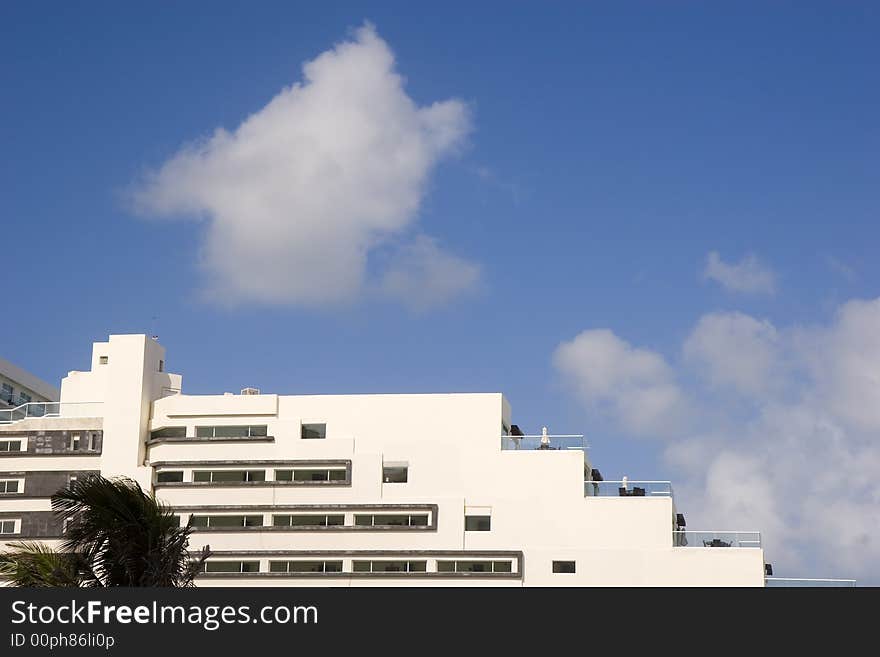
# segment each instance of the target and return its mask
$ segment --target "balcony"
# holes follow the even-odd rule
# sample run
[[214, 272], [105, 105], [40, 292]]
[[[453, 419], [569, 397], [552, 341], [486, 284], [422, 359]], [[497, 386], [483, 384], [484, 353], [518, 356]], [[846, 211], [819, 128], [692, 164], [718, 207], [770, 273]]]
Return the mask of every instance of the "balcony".
[[761, 548], [761, 532], [739, 531], [673, 531], [673, 547], [728, 548]]
[[530, 450], [562, 451], [578, 450], [584, 452], [588, 449], [583, 435], [558, 435], [543, 434], [539, 435], [501, 435], [501, 451]]
[[774, 588], [783, 587], [805, 587], [809, 588], [824, 587], [856, 587], [856, 579], [825, 579], [767, 577], [765, 577], [765, 586]]
[[38, 418], [65, 418], [88, 417], [101, 417], [103, 402], [29, 402], [10, 409], [0, 409], [0, 425], [9, 424], [23, 420]]
[[672, 483], [668, 481], [628, 481], [584, 481], [584, 497], [623, 497], [627, 498], [646, 497], [673, 497]]

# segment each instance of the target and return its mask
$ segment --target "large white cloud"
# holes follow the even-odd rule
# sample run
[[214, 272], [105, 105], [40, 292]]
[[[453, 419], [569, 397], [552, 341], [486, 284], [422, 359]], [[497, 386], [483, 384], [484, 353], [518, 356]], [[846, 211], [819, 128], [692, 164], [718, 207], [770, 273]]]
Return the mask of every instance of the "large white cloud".
[[669, 429], [675, 426], [682, 409], [682, 397], [670, 368], [661, 356], [649, 350], [635, 348], [608, 330], [586, 330], [572, 340], [559, 345], [553, 356], [554, 365], [566, 378], [580, 399], [590, 407], [607, 414], [634, 433], [651, 432], [661, 425]]
[[712, 313], [701, 318], [684, 344], [683, 349], [686, 360], [700, 370], [716, 388], [733, 388], [746, 396], [760, 395], [779, 384], [782, 356], [777, 332], [774, 326], [766, 321], [760, 321], [741, 313]]
[[[622, 430], [641, 434], [652, 433], [666, 440], [665, 454], [676, 475], [677, 506], [688, 514], [688, 528], [762, 530], [767, 559], [774, 562], [777, 575], [859, 577], [878, 585], [880, 556], [880, 299], [844, 303], [832, 320], [823, 324], [777, 328], [768, 322], [737, 313], [714, 313], [701, 317], [684, 344], [685, 359], [674, 365], [655, 352], [649, 360], [650, 386], [676, 383], [678, 399], [688, 399], [689, 414], [680, 424], [681, 435], [670, 434], [665, 416], [646, 413], [636, 428], [621, 413], [616, 417]], [[575, 396], [593, 410], [597, 395], [613, 408], [624, 408], [634, 403], [628, 386], [618, 384], [641, 349], [626, 344], [609, 331], [588, 331], [558, 348], [553, 360]], [[560, 360], [560, 352], [571, 355], [583, 335], [603, 336], [579, 356]], [[752, 403], [741, 404], [743, 393]], [[602, 352], [603, 358], [583, 356]]]
[[703, 274], [706, 279], [714, 280], [728, 290], [741, 293], [764, 294], [773, 294], [776, 290], [776, 275], [771, 269], [759, 261], [754, 254], [747, 254], [740, 262], [731, 264], [724, 261], [717, 252], [713, 251], [707, 255], [705, 268]]
[[[134, 196], [138, 209], [146, 214], [165, 216], [189, 215], [206, 220], [206, 234], [201, 255], [209, 295], [224, 304], [243, 301], [312, 305], [346, 302], [380, 286], [367, 280], [369, 254], [379, 245], [404, 244], [395, 272], [414, 250], [431, 243], [434, 268], [420, 267], [409, 287], [392, 286], [399, 298], [445, 301], [475, 280], [474, 266], [440, 252], [434, 241], [412, 234], [429, 176], [439, 160], [461, 146], [469, 129], [468, 110], [459, 99], [420, 106], [407, 95], [390, 49], [369, 24], [357, 30], [351, 40], [339, 44], [303, 65], [303, 81], [286, 88], [231, 132], [219, 128], [208, 138], [185, 147], [140, 183]], [[459, 278], [457, 288], [438, 295], [432, 274], [444, 274], [455, 263], [471, 274]], [[426, 286], [429, 292], [424, 296], [418, 285]]]

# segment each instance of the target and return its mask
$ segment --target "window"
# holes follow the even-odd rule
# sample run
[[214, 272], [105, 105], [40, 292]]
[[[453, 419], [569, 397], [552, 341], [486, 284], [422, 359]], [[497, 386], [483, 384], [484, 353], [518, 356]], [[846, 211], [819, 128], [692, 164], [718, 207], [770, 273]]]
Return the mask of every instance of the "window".
[[75, 451], [79, 450], [80, 446], [81, 436], [80, 434], [74, 434], [70, 436], [69, 448], [71, 451]]
[[100, 365], [104, 365], [108, 364], [109, 360], [109, 356], [100, 356], [99, 359], [99, 363]]
[[356, 514], [354, 518], [356, 526], [388, 527], [393, 526], [428, 526], [428, 514]]
[[76, 475], [70, 475], [68, 479], [68, 488], [78, 480], [78, 478]]
[[552, 563], [552, 573], [576, 573], [576, 561], [560, 561], [554, 560]]
[[303, 424], [301, 428], [301, 439], [326, 439], [326, 423], [313, 423], [311, 424]]
[[5, 520], [0, 520], [0, 535], [18, 534], [18, 520], [12, 519]]
[[383, 483], [406, 483], [408, 479], [408, 466], [385, 466], [383, 469]]
[[333, 469], [323, 469], [275, 470], [275, 481], [346, 481], [346, 470], [341, 468]]
[[465, 531], [491, 531], [491, 516], [485, 515], [469, 515], [465, 517]]
[[269, 572], [315, 573], [337, 573], [342, 572], [342, 561], [270, 561], [269, 568]]
[[426, 572], [426, 561], [361, 561], [355, 560], [353, 563], [353, 572], [370, 572], [374, 573], [385, 572]]
[[313, 514], [298, 514], [292, 515], [287, 514], [283, 515], [273, 515], [273, 526], [279, 527], [294, 526], [292, 527], [323, 526], [340, 526], [344, 525], [344, 514], [321, 515]]
[[12, 452], [21, 451], [22, 440], [2, 440], [0, 443], [0, 452]]
[[196, 437], [201, 438], [234, 438], [257, 437], [263, 437], [267, 436], [267, 425], [236, 425], [232, 426], [206, 426], [196, 427]]
[[512, 573], [512, 563], [509, 561], [491, 561], [487, 560], [473, 561], [456, 561], [438, 560], [437, 565], [437, 571], [450, 573], [453, 572], [460, 573], [464, 572], [473, 573]]
[[22, 404], [30, 403], [32, 401], [32, 397], [28, 394], [20, 390], [19, 395], [19, 403]]
[[265, 481], [265, 470], [218, 470], [216, 471], [193, 471], [193, 482], [210, 482], [214, 483], [221, 482], [260, 482]]
[[88, 450], [95, 451], [97, 443], [97, 433], [91, 431], [88, 435]]
[[164, 360], [161, 360], [161, 358], [158, 362], [158, 371], [160, 372], [164, 372]]
[[178, 427], [165, 427], [151, 432], [150, 439], [165, 438], [186, 438], [186, 426], [180, 426]]
[[259, 527], [263, 525], [263, 515], [229, 515], [197, 516], [193, 515], [191, 518], [193, 527], [216, 528], [224, 528]]
[[162, 471], [157, 473], [156, 478], [157, 483], [182, 482], [183, 480], [183, 471]]
[[0, 400], [4, 401], [9, 404], [13, 404], [14, 394], [14, 390], [13, 386], [7, 383], [3, 383], [0, 389]]
[[18, 479], [8, 479], [6, 480], [0, 480], [0, 494], [12, 494], [21, 492], [22, 487], [21, 485], [22, 481]]
[[259, 561], [207, 561], [203, 563], [203, 572], [208, 573], [250, 573], [259, 572]]

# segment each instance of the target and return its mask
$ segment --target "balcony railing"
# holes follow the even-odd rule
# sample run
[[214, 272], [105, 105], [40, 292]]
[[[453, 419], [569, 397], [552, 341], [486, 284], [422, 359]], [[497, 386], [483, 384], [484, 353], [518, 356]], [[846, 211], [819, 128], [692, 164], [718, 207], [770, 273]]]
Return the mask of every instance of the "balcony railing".
[[795, 578], [765, 577], [765, 585], [768, 587], [856, 587], [856, 579], [837, 579]]
[[735, 531], [673, 531], [673, 547], [713, 547], [728, 548], [732, 547], [743, 548], [761, 548], [761, 532]]
[[96, 417], [102, 414], [102, 402], [29, 402], [10, 409], [0, 410], [0, 424], [8, 424], [26, 419], [35, 418], [82, 417]]
[[503, 435], [501, 439], [501, 447], [502, 451], [517, 450], [577, 450], [584, 451], [589, 448], [585, 443], [583, 435], [525, 435], [521, 436]]
[[584, 481], [584, 497], [673, 497], [672, 483], [668, 481], [636, 481], [628, 480], [627, 482], [619, 481]]

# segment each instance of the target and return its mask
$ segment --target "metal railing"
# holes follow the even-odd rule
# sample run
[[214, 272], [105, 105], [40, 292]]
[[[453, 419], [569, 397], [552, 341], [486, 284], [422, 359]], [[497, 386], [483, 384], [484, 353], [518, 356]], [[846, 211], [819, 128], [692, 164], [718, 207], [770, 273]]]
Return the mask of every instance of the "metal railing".
[[673, 491], [671, 481], [639, 481], [627, 480], [627, 482], [619, 481], [584, 481], [584, 497], [673, 497]]
[[839, 579], [817, 578], [793, 578], [771, 577], [765, 577], [765, 585], [768, 587], [857, 587], [856, 579]]
[[673, 547], [686, 547], [757, 548], [761, 548], [761, 537], [760, 532], [746, 531], [673, 531]]
[[0, 410], [0, 424], [8, 424], [26, 419], [37, 418], [82, 417], [93, 417], [100, 416], [103, 402], [29, 402], [10, 409]]
[[527, 435], [517, 436], [511, 435], [501, 436], [501, 451], [524, 450], [577, 450], [584, 451], [589, 448], [585, 443], [583, 435], [551, 435]]

